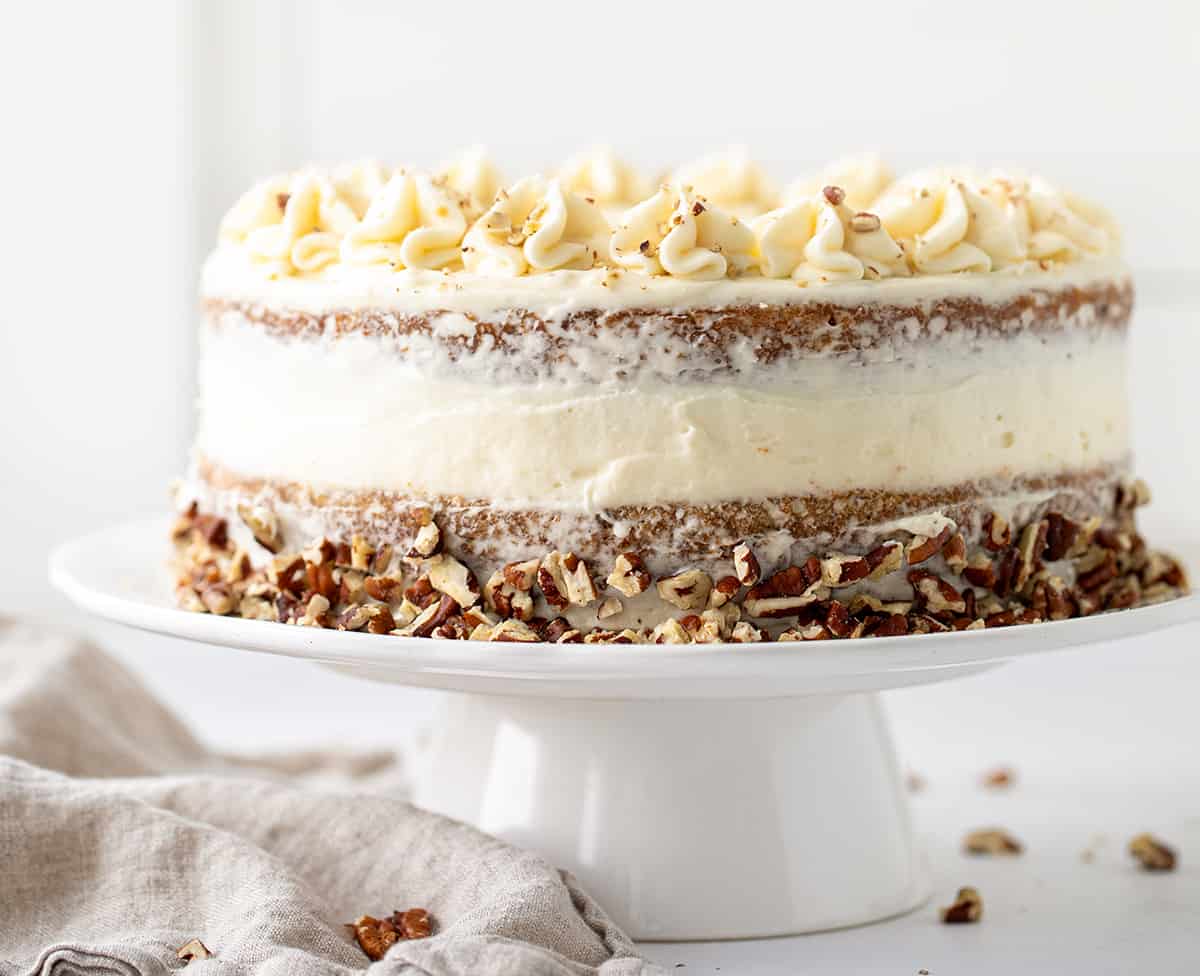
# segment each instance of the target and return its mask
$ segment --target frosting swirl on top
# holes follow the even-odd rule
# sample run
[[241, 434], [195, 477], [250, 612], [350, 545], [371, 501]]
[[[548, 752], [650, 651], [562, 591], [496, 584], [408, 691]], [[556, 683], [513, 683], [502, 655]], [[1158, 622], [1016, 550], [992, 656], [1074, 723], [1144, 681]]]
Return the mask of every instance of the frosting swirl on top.
[[760, 270], [765, 277], [789, 277], [801, 284], [818, 284], [827, 282], [903, 276], [909, 273], [904, 252], [883, 227], [878, 217], [868, 213], [857, 213], [846, 204], [844, 191], [831, 185], [819, 193], [768, 213], [756, 219], [752, 225], [758, 244]]
[[372, 201], [388, 182], [392, 175], [392, 170], [375, 160], [367, 159], [335, 166], [329, 176], [338, 195], [354, 212], [357, 219], [361, 220], [365, 215]]
[[466, 220], [460, 198], [443, 183], [436, 182], [427, 174], [416, 171], [398, 170], [381, 190], [376, 193], [362, 220], [346, 233], [341, 243], [340, 256], [345, 263], [355, 265], [388, 264], [396, 268], [442, 269], [456, 263], [460, 260], [459, 245], [466, 230]]
[[625, 208], [650, 195], [653, 189], [651, 184], [631, 165], [617, 156], [612, 149], [605, 145], [571, 156], [559, 170], [558, 177], [565, 189], [591, 199], [603, 208], [617, 206]]
[[566, 191], [559, 180], [537, 176], [527, 178], [498, 193], [494, 203], [471, 227], [463, 241], [462, 254], [466, 269], [475, 273], [508, 276], [567, 269], [586, 270], [604, 262], [611, 230], [603, 214], [596, 205], [578, 194]]
[[606, 268], [699, 281], [754, 274], [809, 285], [913, 275], [999, 272], [1111, 258], [1119, 252], [1119, 232], [1106, 211], [1033, 175], [940, 168], [920, 171], [893, 181], [886, 165], [875, 156], [849, 157], [826, 167], [821, 188], [808, 179], [792, 184], [779, 207], [771, 183], [743, 152], [707, 157], [677, 171], [685, 176], [648, 191], [640, 175], [605, 148], [573, 157], [555, 178], [529, 177], [500, 190], [498, 172], [484, 152], [470, 150], [434, 176], [418, 169], [391, 169], [369, 159], [324, 170], [311, 167], [262, 181], [241, 197], [220, 223], [221, 247], [267, 277], [337, 275], [343, 267], [411, 268], [505, 276]]
[[796, 202], [817, 194], [826, 186], [836, 186], [844, 191], [846, 205], [857, 210], [866, 210], [893, 180], [893, 173], [884, 160], [876, 154], [867, 153], [859, 155], [843, 157], [829, 164], [817, 176], [800, 178], [785, 189], [783, 197], [785, 204]]
[[714, 208], [688, 186], [664, 185], [653, 196], [627, 211], [612, 236], [610, 253], [614, 262], [623, 267], [653, 275], [663, 274], [697, 280], [711, 280], [742, 273], [754, 263], [754, 233], [737, 219]]
[[337, 260], [342, 236], [356, 226], [357, 218], [353, 210], [338, 194], [332, 183], [320, 174], [311, 171], [298, 174], [285, 184], [271, 181], [261, 184], [240, 201], [222, 225], [222, 235], [240, 240], [252, 262], [263, 268], [269, 276], [318, 271]]
[[474, 146], [437, 169], [437, 177], [466, 199], [472, 212], [477, 215], [489, 207], [504, 184], [502, 175], [483, 146]]
[[695, 192], [725, 211], [740, 216], [760, 214], [776, 205], [779, 195], [775, 185], [760, 165], [752, 159], [744, 148], [736, 147], [723, 152], [700, 157], [675, 169], [670, 175], [670, 182], [694, 188]]

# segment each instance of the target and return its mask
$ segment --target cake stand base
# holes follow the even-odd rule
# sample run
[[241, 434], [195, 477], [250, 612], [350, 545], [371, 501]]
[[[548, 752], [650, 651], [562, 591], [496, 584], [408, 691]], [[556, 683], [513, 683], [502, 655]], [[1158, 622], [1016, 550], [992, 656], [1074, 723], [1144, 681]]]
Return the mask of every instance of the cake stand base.
[[638, 940], [672, 940], [755, 937], [808, 932], [872, 922], [913, 909], [928, 897], [922, 862], [914, 843], [904, 789], [877, 694], [717, 701], [600, 701], [452, 694], [416, 789], [416, 802], [532, 850], [574, 873], [623, 928]]

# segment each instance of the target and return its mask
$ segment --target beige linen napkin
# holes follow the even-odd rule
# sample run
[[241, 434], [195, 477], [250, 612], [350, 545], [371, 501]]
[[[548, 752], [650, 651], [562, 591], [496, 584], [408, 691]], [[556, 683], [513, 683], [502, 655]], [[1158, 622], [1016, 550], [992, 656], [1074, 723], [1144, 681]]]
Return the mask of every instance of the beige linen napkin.
[[570, 877], [534, 855], [386, 795], [307, 785], [388, 771], [386, 757], [306, 757], [256, 768], [251, 762], [211, 754], [122, 667], [89, 644], [21, 624], [0, 621], [0, 870], [0, 974], [159, 974], [185, 968], [175, 950], [196, 937], [215, 955], [186, 965], [189, 975], [254, 973], [336, 976], [365, 969], [369, 962], [342, 924], [363, 914], [384, 915], [395, 909], [426, 907], [437, 921], [433, 937], [397, 943], [373, 972], [487, 976], [641, 976], [662, 970], [638, 958], [629, 940]]

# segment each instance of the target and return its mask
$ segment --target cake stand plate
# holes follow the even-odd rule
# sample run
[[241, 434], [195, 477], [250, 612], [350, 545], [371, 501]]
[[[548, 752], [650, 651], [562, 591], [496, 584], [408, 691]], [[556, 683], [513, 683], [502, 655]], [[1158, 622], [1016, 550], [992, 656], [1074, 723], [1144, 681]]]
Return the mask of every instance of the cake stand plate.
[[903, 913], [921, 904], [928, 895], [923, 864], [912, 835], [905, 791], [876, 692], [974, 673], [1020, 655], [1112, 641], [1200, 619], [1200, 596], [1077, 620], [980, 631], [803, 644], [727, 645], [585, 645], [499, 644], [403, 638], [304, 628], [185, 612], [174, 607], [165, 570], [168, 518], [158, 517], [115, 526], [62, 545], [51, 555], [50, 580], [75, 603], [103, 619], [174, 638], [306, 659], [362, 678], [454, 691], [415, 789], [416, 802], [536, 851], [573, 872], [634, 938], [668, 940], [771, 936], [855, 925]]

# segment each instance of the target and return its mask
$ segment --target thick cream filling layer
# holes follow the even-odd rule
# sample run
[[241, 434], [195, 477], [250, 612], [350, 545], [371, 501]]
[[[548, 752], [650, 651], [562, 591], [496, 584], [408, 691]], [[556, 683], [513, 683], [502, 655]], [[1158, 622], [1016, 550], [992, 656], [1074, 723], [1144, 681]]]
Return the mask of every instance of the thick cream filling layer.
[[749, 380], [617, 385], [543, 381], [514, 386], [489, 382], [486, 376], [412, 366], [380, 339], [356, 335], [333, 339], [275, 338], [256, 326], [223, 326], [205, 331], [201, 361], [199, 454], [240, 474], [334, 486], [487, 499], [496, 505], [593, 512], [613, 506], [673, 502], [694, 504], [870, 488], [916, 491], [987, 477], [1080, 470], [1124, 459], [1129, 449], [1124, 339], [1112, 334], [976, 341], [970, 349], [931, 341], [913, 344], [906, 360], [847, 368], [838, 358], [804, 360], [756, 385]]

